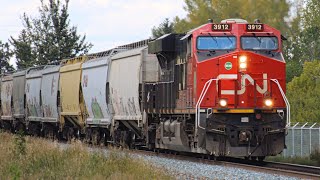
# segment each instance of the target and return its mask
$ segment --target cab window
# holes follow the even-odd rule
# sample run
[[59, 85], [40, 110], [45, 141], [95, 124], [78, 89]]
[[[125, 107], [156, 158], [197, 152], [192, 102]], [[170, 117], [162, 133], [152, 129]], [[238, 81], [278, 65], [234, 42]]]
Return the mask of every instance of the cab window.
[[236, 48], [236, 38], [233, 36], [201, 36], [197, 38], [197, 49], [200, 50], [232, 50]]
[[242, 49], [247, 50], [277, 50], [278, 48], [278, 41], [277, 37], [273, 37], [252, 36], [248, 37], [241, 37], [241, 45]]

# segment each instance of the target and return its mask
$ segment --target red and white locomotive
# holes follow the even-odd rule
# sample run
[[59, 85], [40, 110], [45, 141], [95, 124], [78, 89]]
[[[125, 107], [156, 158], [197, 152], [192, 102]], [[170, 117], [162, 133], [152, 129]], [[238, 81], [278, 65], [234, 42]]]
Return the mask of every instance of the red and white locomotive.
[[[217, 156], [252, 157], [262, 159], [267, 156], [280, 154], [285, 147], [286, 128], [290, 122], [290, 107], [285, 95], [285, 62], [282, 52], [282, 43], [283, 37], [279, 31], [265, 24], [259, 23], [250, 24], [240, 19], [227, 19], [218, 24], [210, 22], [192, 30], [185, 35], [175, 34], [164, 36], [149, 44], [149, 52], [157, 55], [162, 71], [163, 81], [147, 88], [148, 100], [146, 104], [149, 126], [148, 130], [154, 129], [155, 147], [211, 154]], [[153, 98], [148, 97], [151, 89], [155, 89]], [[152, 141], [149, 136], [148, 142]]]

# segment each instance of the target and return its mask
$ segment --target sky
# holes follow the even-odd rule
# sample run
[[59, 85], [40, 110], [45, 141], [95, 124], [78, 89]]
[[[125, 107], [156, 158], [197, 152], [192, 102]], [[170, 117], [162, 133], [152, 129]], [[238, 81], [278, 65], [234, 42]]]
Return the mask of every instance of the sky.
[[[86, 35], [86, 40], [94, 45], [90, 52], [90, 53], [103, 51], [117, 46], [145, 39], [151, 38], [151, 31], [152, 27], [157, 26], [166, 18], [173, 19], [176, 15], [182, 18], [186, 16], [186, 12], [183, 10], [184, 0], [70, 0], [69, 6], [69, 10], [71, 25], [77, 26], [79, 34]], [[39, 16], [38, 9], [40, 5], [40, 0], [1, 0], [0, 12], [0, 40], [3, 42], [7, 42], [10, 36], [17, 37], [19, 33], [23, 28], [22, 24], [21, 17], [24, 12], [33, 17]], [[48, 0], [44, 0], [44, 2], [48, 2]]]

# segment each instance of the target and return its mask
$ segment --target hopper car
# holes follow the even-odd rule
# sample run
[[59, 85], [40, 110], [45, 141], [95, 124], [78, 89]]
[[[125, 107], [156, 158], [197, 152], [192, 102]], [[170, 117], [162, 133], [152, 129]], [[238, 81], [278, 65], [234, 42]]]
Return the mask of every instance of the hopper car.
[[217, 23], [209, 22], [183, 34], [168, 34], [156, 39], [145, 40], [117, 47], [103, 52], [62, 60], [60, 64], [35, 67], [9, 74], [3, 74], [1, 78], [1, 127], [9, 131], [23, 130], [32, 135], [64, 139], [69, 140], [76, 137], [93, 144], [110, 143], [128, 147], [137, 147], [141, 146], [157, 150], [162, 149], [221, 156], [243, 157], [262, 160], [267, 156], [273, 156], [282, 152], [285, 147], [285, 137], [290, 121], [290, 105], [285, 95], [286, 87], [285, 61], [282, 52], [282, 43], [285, 39], [279, 30], [258, 21], [251, 23], [241, 19], [228, 19]]

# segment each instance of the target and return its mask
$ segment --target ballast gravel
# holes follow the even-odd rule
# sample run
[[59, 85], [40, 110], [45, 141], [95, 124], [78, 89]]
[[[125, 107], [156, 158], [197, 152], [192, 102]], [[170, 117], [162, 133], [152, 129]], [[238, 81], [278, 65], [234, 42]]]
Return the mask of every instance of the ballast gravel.
[[296, 178], [273, 174], [262, 173], [243, 169], [230, 167], [226, 167], [222, 165], [214, 165], [206, 164], [199, 162], [192, 162], [185, 160], [172, 159], [168, 158], [148, 155], [135, 154], [131, 154], [132, 157], [142, 159], [158, 167], [166, 170], [170, 174], [178, 179], [202, 179], [200, 180], [207, 179], [232, 179], [236, 180], [241, 179], [254, 179], [273, 180], [282, 179], [280, 180], [287, 179], [296, 179]]
[[[190, 180], [209, 180], [213, 179], [240, 180], [255, 179], [264, 180], [279, 180], [277, 179], [286, 180], [292, 179], [294, 180], [299, 178], [290, 177], [276, 174], [270, 174], [253, 171], [244, 169], [231, 167], [227, 167], [222, 165], [217, 165], [207, 164], [199, 162], [193, 162], [185, 160], [174, 159], [170, 159], [170, 157], [162, 157], [153, 155], [149, 155], [127, 151], [119, 151], [117, 152], [121, 155], [129, 155], [130, 157], [143, 160], [155, 166], [165, 170], [168, 174], [174, 177], [179, 180], [185, 179]], [[103, 148], [89, 147], [87, 151], [94, 152], [99, 152], [103, 153], [107, 158], [111, 152], [107, 148]], [[65, 149], [70, 146], [66, 144], [59, 144], [60, 148]]]

